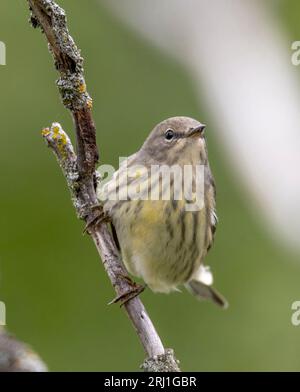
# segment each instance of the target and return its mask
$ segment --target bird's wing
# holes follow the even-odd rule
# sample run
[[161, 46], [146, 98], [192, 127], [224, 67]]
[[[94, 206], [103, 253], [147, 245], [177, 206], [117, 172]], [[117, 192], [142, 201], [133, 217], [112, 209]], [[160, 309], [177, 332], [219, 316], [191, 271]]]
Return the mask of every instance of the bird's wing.
[[109, 179], [100, 180], [100, 181], [97, 187], [97, 197], [100, 203], [104, 205], [104, 209], [106, 204], [107, 209], [109, 209], [108, 206], [113, 205], [112, 201], [113, 201], [112, 193], [121, 188], [123, 181], [127, 175], [127, 169], [134, 161], [137, 154], [135, 153], [122, 161], [118, 169], [114, 172], [113, 176]]
[[[199, 268], [193, 276], [193, 277], [185, 286], [195, 297], [201, 300], [209, 300], [224, 308], [228, 308], [228, 304], [226, 300], [216, 289], [211, 286], [213, 282], [213, 276], [209, 268], [201, 264]], [[206, 228], [206, 239], [205, 246], [208, 252], [213, 243], [217, 224], [218, 221], [216, 213], [216, 191], [215, 182], [209, 167], [207, 165], [205, 176], [205, 204], [207, 221]]]
[[206, 234], [206, 248], [208, 252], [213, 243], [217, 226], [218, 220], [216, 212], [216, 188], [214, 178], [208, 165], [206, 169], [205, 182], [205, 204], [207, 221]]
[[[120, 203], [120, 200], [111, 198], [111, 195], [115, 188], [116, 187], [122, 187], [122, 176], [126, 175], [127, 167], [133, 163], [136, 156], [136, 153], [135, 153], [122, 161], [118, 170], [114, 172], [112, 178], [107, 181], [100, 181], [97, 187], [97, 196], [99, 201], [103, 206], [105, 213], [109, 216], [111, 216], [112, 209], [117, 206], [117, 203]], [[120, 251], [120, 246], [115, 227], [113, 223], [114, 222], [110, 222], [111, 231], [116, 245]]]

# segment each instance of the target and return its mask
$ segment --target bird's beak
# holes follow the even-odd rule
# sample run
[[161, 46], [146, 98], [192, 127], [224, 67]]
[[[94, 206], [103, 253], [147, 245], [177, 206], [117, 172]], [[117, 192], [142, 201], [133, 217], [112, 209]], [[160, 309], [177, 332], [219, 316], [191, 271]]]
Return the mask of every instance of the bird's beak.
[[193, 136], [202, 136], [206, 127], [206, 125], [202, 124], [192, 129], [188, 132], [188, 137]]

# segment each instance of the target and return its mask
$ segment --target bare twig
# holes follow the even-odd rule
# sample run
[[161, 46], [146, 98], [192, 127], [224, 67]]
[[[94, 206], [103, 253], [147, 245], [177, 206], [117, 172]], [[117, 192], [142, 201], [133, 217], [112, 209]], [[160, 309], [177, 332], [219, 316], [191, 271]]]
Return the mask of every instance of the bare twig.
[[[58, 123], [54, 123], [50, 128], [44, 129], [43, 136], [56, 155], [70, 189], [74, 206], [79, 218], [83, 219], [89, 226], [88, 231], [92, 238], [101, 257], [104, 267], [118, 296], [130, 291], [131, 287], [126, 277], [127, 273], [121, 261], [120, 256], [108, 227], [105, 223], [99, 223], [98, 218], [102, 212], [97, 200], [95, 189], [96, 181], [96, 173], [95, 169], [98, 158], [95, 128], [91, 113], [92, 101], [86, 90], [86, 86], [83, 73], [83, 60], [76, 46], [67, 29], [65, 13], [53, 0], [27, 0], [32, 12], [31, 21], [34, 27], [39, 26], [45, 34], [60, 77], [57, 83], [65, 106], [71, 111], [74, 121], [76, 130], [77, 150], [76, 154], [69, 138]], [[147, 371], [179, 371], [178, 362], [174, 356], [173, 350], [165, 350], [159, 337], [140, 299], [136, 297], [126, 302], [124, 307], [139, 337], [148, 357], [141, 367]]]

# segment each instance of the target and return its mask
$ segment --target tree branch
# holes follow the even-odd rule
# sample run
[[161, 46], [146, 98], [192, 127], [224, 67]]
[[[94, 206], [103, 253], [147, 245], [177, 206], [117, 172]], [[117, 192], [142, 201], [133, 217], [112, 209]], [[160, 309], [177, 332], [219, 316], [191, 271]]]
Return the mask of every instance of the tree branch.
[[47, 368], [43, 361], [39, 357], [36, 353], [31, 350], [27, 345], [20, 341], [19, 341], [5, 330], [3, 327], [0, 327], [0, 372], [46, 372]]
[[[58, 123], [54, 123], [51, 127], [43, 130], [43, 136], [49, 146], [54, 151], [70, 189], [73, 203], [79, 218], [84, 220], [89, 226], [88, 231], [94, 242], [103, 263], [105, 269], [118, 296], [130, 291], [131, 287], [128, 281], [124, 278], [127, 274], [107, 224], [101, 223], [97, 219], [102, 212], [97, 200], [95, 188], [97, 180], [96, 167], [98, 156], [95, 127], [91, 113], [92, 101], [87, 92], [83, 71], [83, 60], [78, 49], [68, 31], [65, 13], [53, 0], [27, 0], [32, 11], [31, 22], [34, 27], [39, 26], [45, 34], [60, 77], [57, 82], [64, 106], [70, 110], [75, 124], [77, 147], [77, 154], [76, 154], [69, 138]], [[165, 350], [152, 322], [139, 298], [135, 297], [127, 302], [124, 307], [138, 335], [148, 357], [141, 366], [146, 371], [180, 371], [172, 349]]]

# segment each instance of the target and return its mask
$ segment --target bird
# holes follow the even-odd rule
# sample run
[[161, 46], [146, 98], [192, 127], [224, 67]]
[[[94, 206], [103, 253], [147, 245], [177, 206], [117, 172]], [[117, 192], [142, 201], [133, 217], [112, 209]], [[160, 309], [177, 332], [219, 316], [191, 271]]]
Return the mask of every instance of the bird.
[[[223, 308], [228, 306], [226, 299], [212, 286], [213, 276], [209, 267], [204, 264], [204, 259], [213, 243], [218, 220], [216, 212], [216, 185], [209, 165], [205, 134], [205, 125], [190, 117], [179, 116], [166, 119], [155, 126], [139, 150], [124, 160], [111, 178], [100, 180], [97, 189], [97, 196], [106, 218], [111, 224], [112, 232], [126, 268], [131, 275], [142, 279], [153, 292], [168, 293], [179, 290], [182, 285], [199, 300], [209, 300]], [[134, 283], [132, 292], [140, 293], [139, 286]], [[200, 189], [199, 196], [196, 192]]]

